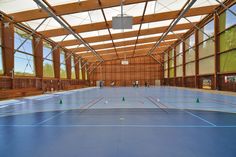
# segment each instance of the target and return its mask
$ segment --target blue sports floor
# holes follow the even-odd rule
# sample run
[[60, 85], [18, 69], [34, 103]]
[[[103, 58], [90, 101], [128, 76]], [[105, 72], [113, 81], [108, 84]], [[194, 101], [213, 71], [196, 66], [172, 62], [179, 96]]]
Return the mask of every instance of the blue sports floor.
[[[167, 87], [145, 88], [133, 88], [91, 88], [24, 98], [4, 101], [0, 101], [0, 157], [236, 157], [236, 97]], [[197, 97], [200, 102], [196, 103]]]

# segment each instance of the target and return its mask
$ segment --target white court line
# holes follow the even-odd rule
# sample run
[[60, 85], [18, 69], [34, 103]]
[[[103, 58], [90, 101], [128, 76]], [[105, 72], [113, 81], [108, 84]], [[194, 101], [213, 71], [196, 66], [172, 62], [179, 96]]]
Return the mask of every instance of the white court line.
[[3, 108], [10, 106], [8, 105], [2, 105], [1, 107], [0, 105], [0, 109]]
[[45, 123], [50, 120], [66, 112], [67, 111], [63, 111], [63, 112], [58, 113], [40, 122], [34, 125], [34, 126], [37, 125], [35, 126], [40, 125], [44, 123]]
[[188, 111], [184, 111], [187, 113], [205, 122], [213, 126], [217, 126], [215, 124], [210, 122], [203, 118], [201, 118], [201, 117], [194, 114]]
[[6, 100], [0, 101], [0, 105], [12, 104], [20, 102], [21, 101], [13, 99], [11, 100]]
[[58, 127], [71, 128], [88, 127], [119, 127], [136, 128], [236, 128], [236, 125], [217, 126], [204, 125], [0, 125], [0, 127], [51, 127], [60, 128]]

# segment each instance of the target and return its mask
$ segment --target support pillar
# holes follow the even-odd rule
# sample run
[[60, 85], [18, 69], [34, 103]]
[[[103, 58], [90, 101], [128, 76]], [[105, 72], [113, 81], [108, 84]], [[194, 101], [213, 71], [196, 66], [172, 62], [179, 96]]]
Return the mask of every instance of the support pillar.
[[67, 79], [71, 79], [71, 54], [69, 52], [65, 52], [66, 64], [67, 75]]
[[8, 22], [4, 22], [3, 24], [2, 37], [2, 45], [3, 43], [2, 52], [3, 61], [4, 75], [7, 76], [12, 76], [12, 71], [14, 67], [14, 25], [12, 23]]
[[220, 71], [220, 62], [219, 58], [220, 56], [218, 55], [220, 50], [220, 45], [219, 38], [218, 33], [219, 35], [219, 26], [220, 28], [219, 21], [219, 17], [216, 12], [214, 15], [214, 31], [215, 35], [214, 33], [215, 49], [214, 57], [215, 59], [215, 63], [214, 78], [214, 88], [215, 90], [220, 89], [219, 80], [219, 74], [218, 74]]
[[195, 30], [194, 34], [195, 32], [195, 88], [199, 88], [199, 77], [198, 79], [199, 71], [199, 49], [198, 42], [199, 44], [198, 39], [198, 30]]

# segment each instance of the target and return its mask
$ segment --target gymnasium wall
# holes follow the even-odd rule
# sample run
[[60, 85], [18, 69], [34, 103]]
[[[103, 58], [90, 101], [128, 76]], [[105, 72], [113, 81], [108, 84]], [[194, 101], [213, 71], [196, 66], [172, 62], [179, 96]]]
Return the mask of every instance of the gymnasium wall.
[[[164, 52], [163, 57], [164, 58], [163, 63], [163, 74], [164, 76], [162, 82], [163, 85], [175, 86], [179, 86], [193, 88], [198, 88], [213, 89], [229, 91], [236, 91], [236, 23], [236, 19], [234, 15], [228, 10], [223, 7], [218, 7], [217, 11], [205, 18], [197, 25], [201, 30], [194, 28], [184, 34], [183, 39], [176, 42], [168, 49]], [[225, 3], [232, 11], [236, 12], [236, 1], [229, 0]]]
[[155, 84], [155, 80], [160, 80], [161, 71], [160, 66], [154, 59], [148, 56], [144, 56], [146, 57], [139, 57], [126, 59], [130, 62], [129, 63], [128, 65], [123, 65], [121, 64], [121, 60], [117, 60], [107, 61], [103, 63], [98, 67], [96, 69], [93, 73], [90, 74], [90, 84], [95, 85], [97, 80], [101, 80], [105, 81], [105, 86], [110, 86], [111, 82], [113, 81], [115, 82], [115, 86], [132, 86], [132, 82], [137, 80], [141, 86], [143, 86], [146, 80], [150, 85], [154, 85]]

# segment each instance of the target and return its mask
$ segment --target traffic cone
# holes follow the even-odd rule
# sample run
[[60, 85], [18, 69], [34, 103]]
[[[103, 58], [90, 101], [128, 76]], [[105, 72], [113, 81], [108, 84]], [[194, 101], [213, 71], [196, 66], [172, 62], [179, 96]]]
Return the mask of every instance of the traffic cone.
[[122, 101], [125, 101], [125, 98], [123, 96]]
[[63, 104], [63, 102], [61, 98], [59, 102], [61, 104]]
[[200, 101], [198, 97], [196, 100], [196, 103], [200, 103]]

